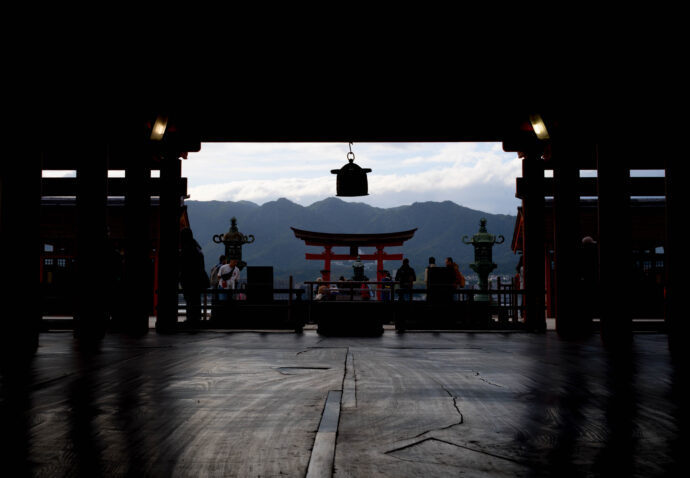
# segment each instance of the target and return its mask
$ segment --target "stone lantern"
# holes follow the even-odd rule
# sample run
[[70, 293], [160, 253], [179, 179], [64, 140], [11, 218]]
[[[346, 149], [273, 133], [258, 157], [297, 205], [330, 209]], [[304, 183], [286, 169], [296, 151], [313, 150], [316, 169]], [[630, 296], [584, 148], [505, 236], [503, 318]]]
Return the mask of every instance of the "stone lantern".
[[357, 258], [353, 265], [353, 274], [352, 281], [368, 281], [368, 277], [364, 276], [364, 265], [361, 261], [358, 255]]
[[241, 270], [247, 265], [242, 259], [242, 245], [254, 242], [255, 239], [253, 235], [245, 235], [239, 232], [237, 226], [237, 221], [234, 216], [231, 220], [231, 226], [228, 232], [224, 234], [218, 234], [213, 236], [213, 241], [216, 243], [223, 243], [225, 246], [225, 256], [227, 261], [237, 260], [237, 267]]
[[463, 243], [473, 245], [475, 249], [475, 262], [470, 264], [471, 269], [477, 273], [479, 278], [479, 288], [482, 293], [475, 296], [475, 300], [480, 301], [488, 301], [488, 294], [485, 293], [488, 291], [488, 274], [498, 266], [492, 260], [492, 248], [494, 244], [500, 244], [504, 242], [504, 237], [501, 235], [496, 236], [487, 232], [486, 225], [486, 218], [481, 218], [479, 232], [473, 235], [471, 241], [467, 240], [468, 236], [462, 238]]

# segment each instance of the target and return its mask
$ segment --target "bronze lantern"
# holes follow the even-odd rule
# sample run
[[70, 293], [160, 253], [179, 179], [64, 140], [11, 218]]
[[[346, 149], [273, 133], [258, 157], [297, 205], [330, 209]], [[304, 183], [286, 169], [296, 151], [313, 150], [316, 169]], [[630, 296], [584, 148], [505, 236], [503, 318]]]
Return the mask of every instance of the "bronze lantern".
[[347, 158], [349, 162], [340, 169], [331, 170], [331, 174], [337, 174], [337, 196], [349, 197], [358, 196], [363, 196], [368, 195], [368, 187], [367, 174], [373, 170], [366, 168], [362, 168], [358, 165], [354, 163], [354, 154], [350, 149]]

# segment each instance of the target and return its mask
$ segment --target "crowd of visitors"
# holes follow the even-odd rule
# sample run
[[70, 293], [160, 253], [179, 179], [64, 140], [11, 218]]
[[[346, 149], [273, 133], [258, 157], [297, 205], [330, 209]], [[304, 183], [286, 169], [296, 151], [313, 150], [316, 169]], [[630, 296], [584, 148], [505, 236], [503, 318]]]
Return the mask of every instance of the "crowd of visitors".
[[[314, 299], [320, 301], [336, 300], [339, 295], [355, 300], [371, 300], [375, 298], [384, 301], [396, 300], [405, 301], [413, 300], [415, 291], [414, 285], [417, 281], [417, 275], [408, 258], [404, 258], [401, 265], [395, 272], [394, 278], [388, 270], [379, 271], [380, 282], [372, 283], [367, 280], [349, 280], [342, 276], [336, 281], [329, 281], [323, 278], [328, 277], [329, 271], [323, 270], [315, 282], [327, 282], [327, 284], [320, 285], [316, 288]], [[429, 262], [424, 271], [424, 287], [427, 291], [427, 299], [431, 289], [441, 287], [451, 291], [451, 296], [456, 297], [455, 291], [466, 287], [466, 280], [457, 263], [450, 257], [445, 258], [445, 267], [437, 267], [435, 257], [429, 257]], [[359, 291], [356, 295], [353, 291], [355, 284]]]

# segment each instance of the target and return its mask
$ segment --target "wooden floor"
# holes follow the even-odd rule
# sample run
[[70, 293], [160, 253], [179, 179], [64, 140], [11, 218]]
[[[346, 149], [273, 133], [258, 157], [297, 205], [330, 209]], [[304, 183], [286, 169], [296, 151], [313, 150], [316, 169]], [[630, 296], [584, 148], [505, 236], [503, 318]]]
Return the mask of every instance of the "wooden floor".
[[109, 334], [97, 350], [78, 350], [70, 332], [41, 333], [38, 354], [24, 369], [19, 363], [2, 376], [2, 476], [77, 476], [226, 477], [313, 476], [359, 477], [516, 476], [680, 476], [690, 452], [681, 441], [688, 434], [687, 393], [680, 388], [686, 380], [669, 358], [665, 334], [635, 334], [632, 350], [613, 354], [603, 349], [598, 336], [577, 342], [562, 342], [555, 333], [396, 333], [388, 329], [380, 338], [328, 338], [308, 329], [302, 334], [283, 332], [205, 332], [159, 335], [153, 332], [139, 339]]

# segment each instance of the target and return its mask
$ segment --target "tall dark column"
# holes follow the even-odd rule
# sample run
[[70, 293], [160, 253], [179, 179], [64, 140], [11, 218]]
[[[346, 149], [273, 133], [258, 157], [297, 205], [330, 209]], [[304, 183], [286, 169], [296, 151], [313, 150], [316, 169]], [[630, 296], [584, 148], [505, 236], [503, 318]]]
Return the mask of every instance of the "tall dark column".
[[178, 262], [181, 201], [179, 186], [181, 175], [181, 162], [178, 155], [167, 155], [161, 159], [160, 179], [161, 183], [160, 202], [160, 240], [158, 266], [158, 300], [156, 330], [160, 332], [166, 332], [172, 330], [177, 325], [178, 281]]
[[0, 165], [0, 259], [0, 267], [2, 271], [0, 278], [0, 328], [0, 352], [3, 364], [13, 365], [20, 356], [31, 356], [37, 347], [41, 317], [39, 293], [40, 295], [40, 235], [41, 153], [28, 147], [23, 142], [20, 148], [6, 151]]
[[107, 221], [107, 149], [105, 145], [89, 146], [78, 152], [76, 207], [77, 211], [77, 231], [76, 282], [74, 290], [74, 301], [75, 337], [88, 341], [101, 339], [105, 333], [109, 321], [108, 302], [105, 298], [103, 268], [109, 257], [110, 249], [108, 244]]
[[543, 161], [541, 157], [541, 152], [534, 151], [522, 154], [523, 177], [525, 182], [525, 190], [523, 200], [524, 234], [523, 238], [524, 244], [523, 264], [525, 279], [525, 311], [526, 327], [531, 330], [542, 331], [546, 330], [545, 311], [545, 242], [544, 237], [545, 231], [544, 170]]
[[148, 322], [151, 311], [152, 295], [151, 297], [152, 285], [150, 253], [151, 249], [150, 219], [151, 215], [150, 176], [150, 158], [148, 154], [138, 152], [134, 152], [127, 160], [125, 172], [125, 222], [124, 291], [126, 295], [125, 308], [121, 317], [121, 329], [129, 333], [137, 335], [148, 332]]
[[664, 248], [664, 264], [666, 276], [665, 301], [665, 318], [668, 329], [669, 344], [673, 356], [689, 355], [687, 344], [690, 328], [686, 313], [681, 313], [679, 291], [681, 265], [685, 259], [681, 257], [680, 245], [682, 213], [679, 201], [678, 189], [679, 185], [678, 178], [678, 164], [679, 158], [667, 154], [665, 173], [666, 193], [666, 240]]
[[577, 337], [590, 332], [591, 322], [580, 308], [580, 303], [583, 299], [579, 292], [580, 265], [579, 260], [581, 240], [579, 222], [579, 201], [578, 182], [579, 178], [578, 155], [585, 153], [565, 145], [560, 145], [552, 147], [553, 155], [552, 160], [554, 167], [553, 187], [554, 201], [553, 214], [554, 222], [555, 304], [556, 330], [563, 337]]
[[609, 144], [598, 144], [597, 149], [598, 193], [599, 270], [601, 326], [602, 341], [610, 345], [630, 343], [632, 331], [631, 303], [632, 299], [627, 278], [631, 276], [632, 269], [631, 232], [631, 217], [629, 184], [630, 171], [624, 158], [617, 156], [615, 149]]

